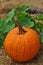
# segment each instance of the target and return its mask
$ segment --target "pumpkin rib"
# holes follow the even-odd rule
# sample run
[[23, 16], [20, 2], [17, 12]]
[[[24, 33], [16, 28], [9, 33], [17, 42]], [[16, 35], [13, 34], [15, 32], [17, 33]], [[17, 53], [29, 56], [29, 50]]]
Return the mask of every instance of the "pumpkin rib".
[[[27, 54], [28, 52], [31, 52], [27, 49], [28, 50], [26, 54], [26, 44], [27, 44], [26, 42], [27, 42], [28, 37], [24, 37], [25, 38], [25, 53], [24, 53], [24, 61], [28, 61], [28, 59], [26, 59], [26, 55], [29, 55]], [[30, 47], [29, 47], [30, 50]], [[26, 35], [27, 36], [27, 34]], [[28, 44], [30, 44], [28, 43]], [[30, 53], [29, 53], [30, 54]], [[28, 58], [28, 57], [27, 57]], [[26, 59], [26, 60], [25, 60]]]
[[[19, 42], [18, 42], [19, 44], [18, 44], [18, 48], [17, 48], [17, 58], [16, 59], [19, 59], [18, 53], [19, 54], [19, 51], [18, 50], [20, 48], [20, 45], [21, 43], [19, 43], [19, 42], [22, 42], [23, 39], [23, 36], [21, 37], [21, 35], [18, 37], [18, 39], [22, 39], [22, 40], [19, 40]], [[19, 61], [21, 61], [20, 59]], [[23, 43], [22, 43], [23, 44]], [[24, 45], [23, 46], [24, 46]], [[23, 56], [22, 56], [23, 57]], [[23, 60], [23, 59], [22, 60]]]
[[[18, 48], [18, 44], [17, 42], [16, 53], [16, 60], [17, 58], [17, 54], [18, 56], [17, 52]], [[18, 40], [18, 39], [17, 38], [17, 40]]]
[[[16, 37], [16, 46], [17, 44], [16, 48], [15, 52], [16, 50], [16, 55], [14, 60], [18, 59], [17, 58], [17, 49], [18, 43], [17, 45], [18, 37]], [[15, 44], [13, 40], [12, 44], [13, 42], [13, 45], [11, 45], [11, 52], [13, 47], [14, 49], [14, 44]], [[13, 56], [12, 55], [12, 51], [11, 54], [12, 58]], [[14, 55], [14, 50], [13, 53]]]
[[24, 51], [23, 58], [23, 62], [25, 59], [24, 60], [25, 50], [25, 37], [23, 38], [24, 40]]
[[[23, 56], [23, 60], [24, 62], [24, 58], [25, 48], [25, 40], [24, 42], [24, 47]], [[22, 36], [24, 40], [26, 39]]]

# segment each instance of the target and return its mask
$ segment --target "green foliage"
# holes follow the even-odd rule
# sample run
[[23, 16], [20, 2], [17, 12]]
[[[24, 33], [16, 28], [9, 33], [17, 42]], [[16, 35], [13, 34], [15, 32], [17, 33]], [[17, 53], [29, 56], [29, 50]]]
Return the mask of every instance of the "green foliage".
[[36, 30], [40, 38], [40, 40], [43, 44], [43, 34], [42, 35], [40, 33], [42, 32], [43, 33], [43, 28], [43, 24], [42, 24], [38, 22], [39, 23], [36, 23], [34, 31], [35, 30]]
[[40, 39], [43, 44], [43, 36], [41, 35]]
[[30, 7], [26, 5], [22, 5], [24, 6], [20, 7], [19, 11], [21, 12], [25, 12], [30, 9]]
[[38, 20], [42, 20], [43, 22], [43, 14], [39, 14], [36, 18]]
[[43, 24], [39, 22], [37, 24], [35, 21], [36, 18], [36, 20], [43, 20], [43, 14], [39, 14], [35, 19], [34, 19], [31, 15], [26, 13], [27, 10], [31, 8], [30, 7], [26, 5], [24, 5], [21, 7], [20, 8], [17, 4], [17, 6], [15, 6], [15, 8], [7, 14], [6, 19], [7, 20], [2, 20], [0, 17], [0, 49], [2, 47], [3, 43], [4, 40], [8, 32], [14, 28], [15, 26], [16, 28], [15, 20], [14, 19], [15, 15], [17, 19], [20, 23], [21, 25], [22, 23], [22, 26], [30, 27], [38, 32], [38, 33], [40, 37], [42, 43], [43, 41], [43, 34], [41, 37], [40, 32], [43, 31]]
[[[20, 23], [24, 26], [29, 27], [33, 27], [34, 26], [34, 22], [32, 17], [28, 14], [23, 13], [19, 13], [18, 15], [17, 13], [17, 18]], [[32, 21], [31, 22], [31, 20], [32, 20]]]
[[38, 23], [35, 24], [37, 25], [35, 25], [38, 30], [39, 28], [40, 32], [43, 30], [43, 23], [42, 25], [39, 21]]
[[15, 27], [15, 24], [13, 19], [14, 17], [14, 10], [13, 10], [7, 15], [6, 20], [2, 20], [0, 17], [0, 49], [3, 44], [3, 42], [8, 32]]

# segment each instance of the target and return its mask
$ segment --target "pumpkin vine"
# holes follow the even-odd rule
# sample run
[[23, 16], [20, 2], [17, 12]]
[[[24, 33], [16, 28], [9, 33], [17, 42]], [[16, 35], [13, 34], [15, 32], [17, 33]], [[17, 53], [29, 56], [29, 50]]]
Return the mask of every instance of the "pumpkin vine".
[[[24, 26], [34, 29], [38, 34], [40, 38], [41, 43], [43, 43], [43, 18], [43, 14], [38, 14], [35, 18], [32, 16], [30, 16], [32, 15], [25, 11], [29, 10], [29, 12], [31, 8], [29, 6], [25, 5], [21, 6], [21, 7], [17, 5], [17, 6], [14, 7], [7, 15], [5, 20], [2, 20], [1, 16], [0, 19], [0, 49], [3, 45], [3, 43], [5, 38], [9, 31], [16, 27], [17, 25], [15, 23], [15, 19], [14, 21], [15, 15], [17, 20], [16, 23], [17, 21], [21, 24], [18, 26], [20, 30], [20, 34], [21, 33], [22, 29], [24, 32], [22, 32], [22, 33], [26, 32], [27, 31], [24, 31], [25, 30], [21, 27], [23, 26]], [[41, 32], [42, 34], [42, 35], [40, 34]], [[22, 26], [21, 26], [21, 25], [22, 25]]]

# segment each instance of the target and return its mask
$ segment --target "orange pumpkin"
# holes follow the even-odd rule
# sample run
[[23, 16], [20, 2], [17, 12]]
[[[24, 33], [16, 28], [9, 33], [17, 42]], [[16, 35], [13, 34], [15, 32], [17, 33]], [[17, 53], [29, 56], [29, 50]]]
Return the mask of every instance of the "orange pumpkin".
[[35, 57], [39, 51], [40, 47], [40, 40], [38, 35], [36, 31], [32, 29], [27, 27], [23, 27], [23, 28], [26, 32], [23, 34], [19, 34], [19, 30], [17, 26], [16, 28], [15, 28], [8, 33], [5, 40], [4, 44], [4, 48], [7, 54], [15, 61], [23, 62], [28, 61], [29, 61]]

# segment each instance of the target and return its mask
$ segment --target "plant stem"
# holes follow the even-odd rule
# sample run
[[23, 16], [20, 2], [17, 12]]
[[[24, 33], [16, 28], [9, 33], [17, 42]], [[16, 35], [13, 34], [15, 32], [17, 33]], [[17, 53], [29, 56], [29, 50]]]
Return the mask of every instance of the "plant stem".
[[15, 16], [14, 18], [15, 22], [17, 26], [19, 29], [19, 34], [24, 34], [26, 32], [21, 25], [16, 18]]

